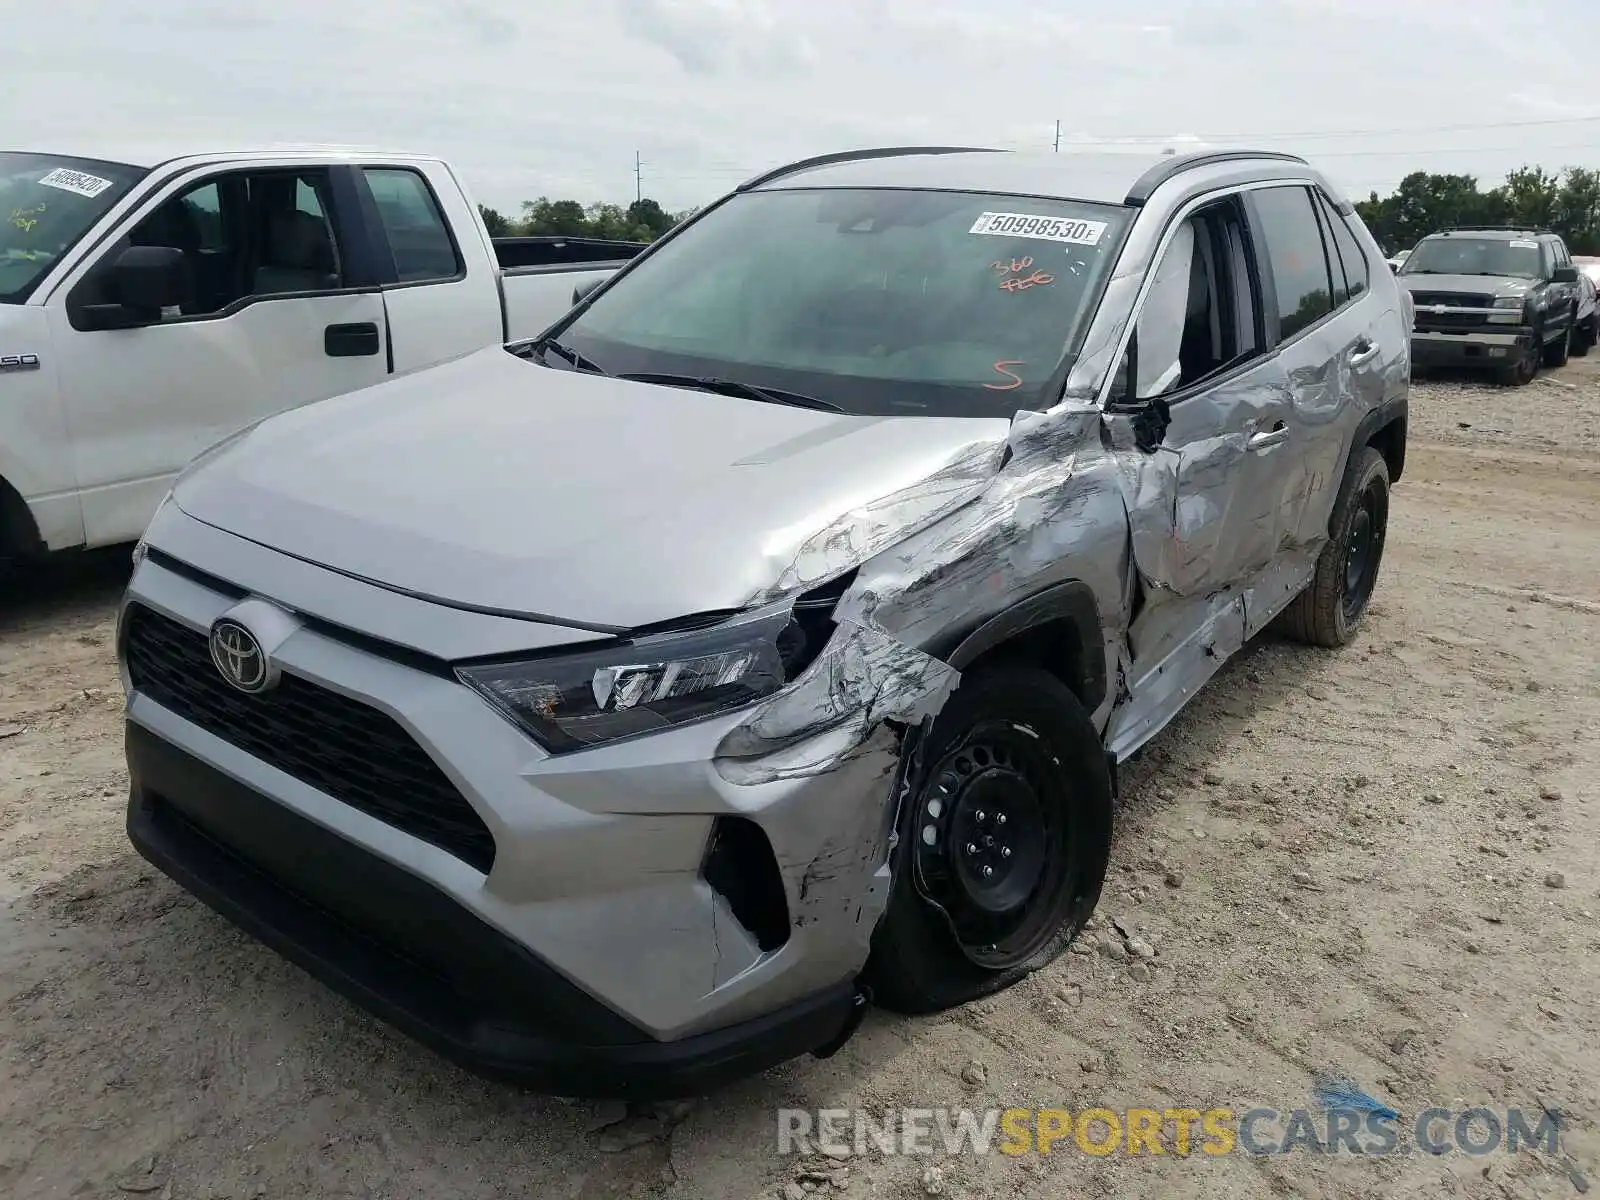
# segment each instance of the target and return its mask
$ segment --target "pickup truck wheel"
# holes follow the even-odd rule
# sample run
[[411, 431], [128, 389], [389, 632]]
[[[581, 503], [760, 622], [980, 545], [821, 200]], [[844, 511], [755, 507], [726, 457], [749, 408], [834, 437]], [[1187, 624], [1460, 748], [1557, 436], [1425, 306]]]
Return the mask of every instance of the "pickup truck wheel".
[[1536, 341], [1521, 351], [1513, 362], [1497, 371], [1498, 382], [1507, 386], [1524, 386], [1531, 382], [1536, 376], [1541, 359], [1540, 345]]
[[1600, 315], [1596, 315], [1577, 325], [1572, 330], [1570, 340], [1570, 355], [1577, 357], [1585, 357], [1597, 341], [1597, 326], [1600, 326]]
[[1364, 445], [1352, 457], [1330, 521], [1331, 536], [1319, 556], [1311, 584], [1283, 611], [1280, 628], [1298, 641], [1335, 649], [1351, 642], [1359, 628], [1378, 577], [1385, 540], [1390, 491], [1387, 464], [1377, 449]]
[[1544, 347], [1542, 361], [1544, 366], [1550, 368], [1558, 368], [1563, 366], [1568, 362], [1571, 337], [1570, 328], [1555, 340]]
[[900, 817], [888, 907], [875, 935], [865, 975], [876, 1003], [910, 1014], [939, 1011], [1006, 988], [1049, 962], [1066, 949], [1099, 900], [1110, 849], [1112, 786], [1104, 750], [1083, 705], [1059, 679], [1036, 667], [1007, 664], [978, 669], [964, 677], [914, 757]]

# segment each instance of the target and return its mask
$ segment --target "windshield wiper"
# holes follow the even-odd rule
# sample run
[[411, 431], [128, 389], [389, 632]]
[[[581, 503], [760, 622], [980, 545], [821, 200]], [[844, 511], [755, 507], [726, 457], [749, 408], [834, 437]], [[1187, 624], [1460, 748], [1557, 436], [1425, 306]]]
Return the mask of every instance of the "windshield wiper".
[[667, 373], [638, 372], [620, 374], [618, 378], [632, 381], [689, 388], [737, 398], [823, 411], [844, 412], [839, 405], [814, 397], [781, 389], [769, 388], [731, 379]]
[[521, 348], [527, 352], [523, 356], [534, 356], [545, 362], [546, 352], [553, 352], [568, 362], [577, 370], [604, 375], [609, 374], [593, 360], [573, 349], [553, 339], [539, 339]]

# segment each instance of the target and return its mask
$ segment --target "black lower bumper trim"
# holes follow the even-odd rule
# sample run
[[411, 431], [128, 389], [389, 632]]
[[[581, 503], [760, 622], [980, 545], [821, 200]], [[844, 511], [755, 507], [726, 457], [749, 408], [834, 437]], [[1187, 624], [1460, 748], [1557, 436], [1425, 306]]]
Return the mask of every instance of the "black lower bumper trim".
[[[1532, 337], [1519, 335], [1516, 343], [1490, 342], [1478, 339], [1468, 334], [1450, 334], [1447, 339], [1418, 337], [1412, 339], [1411, 354], [1413, 363], [1426, 366], [1502, 366], [1511, 364], [1533, 344]], [[1504, 332], [1516, 334], [1520, 331], [1513, 329]]]
[[128, 815], [128, 834], [140, 854], [212, 908], [362, 1007], [476, 1074], [549, 1093], [582, 1097], [665, 1099], [697, 1095], [838, 1041], [859, 1019], [856, 988], [847, 981], [787, 1008], [731, 1027], [668, 1042], [657, 1041], [565, 979], [558, 972], [424, 881], [298, 815], [130, 722], [125, 741], [132, 785]]

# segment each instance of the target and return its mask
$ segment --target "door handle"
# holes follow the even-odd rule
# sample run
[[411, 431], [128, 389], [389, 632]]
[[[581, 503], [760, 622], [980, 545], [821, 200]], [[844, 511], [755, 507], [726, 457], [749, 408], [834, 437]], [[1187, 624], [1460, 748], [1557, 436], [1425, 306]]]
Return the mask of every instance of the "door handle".
[[1254, 433], [1248, 439], [1246, 448], [1250, 451], [1259, 451], [1283, 443], [1289, 439], [1289, 428], [1281, 421], [1277, 421], [1270, 430]]
[[375, 356], [381, 352], [381, 340], [376, 322], [330, 324], [325, 329], [324, 343], [325, 353], [331, 357], [354, 357]]
[[1378, 344], [1363, 336], [1355, 344], [1348, 357], [1348, 364], [1353, 367], [1360, 367], [1376, 356], [1381, 348]]

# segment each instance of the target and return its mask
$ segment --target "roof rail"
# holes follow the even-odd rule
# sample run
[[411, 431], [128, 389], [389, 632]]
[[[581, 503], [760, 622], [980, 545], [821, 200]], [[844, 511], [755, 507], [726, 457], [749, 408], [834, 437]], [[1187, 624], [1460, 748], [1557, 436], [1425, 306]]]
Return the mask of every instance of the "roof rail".
[[990, 147], [940, 146], [901, 146], [863, 149], [831, 153], [799, 160], [749, 179], [735, 188], [736, 192], [748, 191], [788, 175], [813, 168], [855, 161], [904, 156], [967, 153], [1001, 153], [1005, 151]]
[[1257, 159], [1291, 162], [1303, 165], [1309, 165], [1305, 159], [1299, 156], [1277, 151], [1229, 150], [1225, 151], [1199, 151], [1185, 155], [1167, 156], [1145, 171], [1134, 183], [1125, 197], [1124, 204], [1135, 207], [1142, 206], [1159, 186], [1190, 169], [1219, 163]]
[[1555, 235], [1553, 230], [1526, 223], [1506, 223], [1498, 224], [1485, 222], [1456, 226], [1443, 227], [1432, 232], [1439, 233], [1470, 232], [1512, 232], [1539, 235]]

